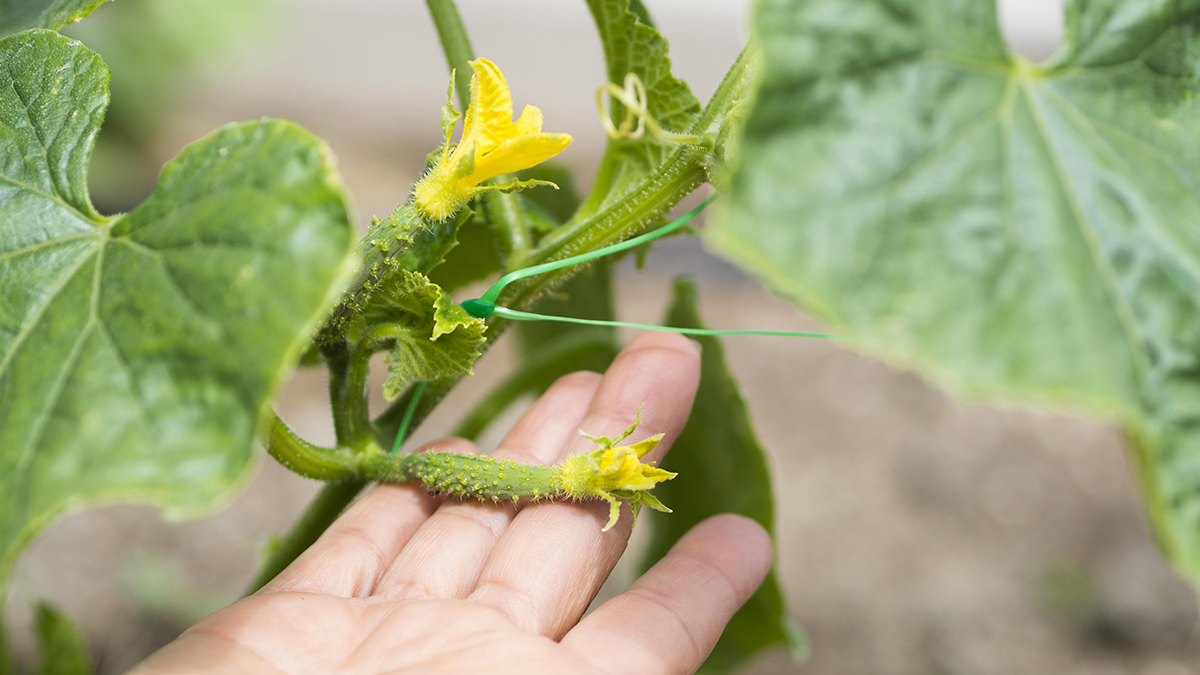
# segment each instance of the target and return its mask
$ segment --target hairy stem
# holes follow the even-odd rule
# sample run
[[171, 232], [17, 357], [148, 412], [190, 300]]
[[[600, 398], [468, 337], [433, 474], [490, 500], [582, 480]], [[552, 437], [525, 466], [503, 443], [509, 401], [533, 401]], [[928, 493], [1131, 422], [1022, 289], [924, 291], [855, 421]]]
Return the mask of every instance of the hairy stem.
[[460, 105], [464, 109], [469, 104], [471, 71], [467, 63], [475, 58], [474, 53], [460, 15], [453, 0], [425, 0], [436, 29], [449, 68], [455, 71], [455, 87]]
[[297, 435], [272, 411], [267, 423], [265, 446], [268, 453], [289, 470], [309, 478], [327, 481], [338, 481], [358, 477], [354, 471], [355, 461], [353, 452], [345, 448], [324, 448], [305, 441]]
[[[580, 214], [545, 236], [526, 261], [529, 265], [558, 260], [601, 248], [649, 230], [658, 217], [701, 184], [711, 179], [727, 148], [736, 118], [741, 114], [754, 82], [758, 61], [758, 49], [752, 44], [743, 50], [696, 121], [686, 133], [705, 139], [699, 143], [678, 145], [654, 174], [648, 176], [606, 207], [591, 214], [581, 208]], [[578, 267], [555, 271], [512, 284], [501, 297], [501, 303], [513, 309], [528, 309], [537, 300], [576, 272]], [[606, 184], [599, 180], [593, 187], [594, 191], [607, 190]], [[599, 203], [594, 194], [590, 194], [584, 204]]]
[[367, 378], [369, 370], [370, 351], [353, 347], [333, 351], [326, 357], [330, 372], [329, 389], [336, 437], [339, 446], [361, 449], [372, 439], [368, 402]]

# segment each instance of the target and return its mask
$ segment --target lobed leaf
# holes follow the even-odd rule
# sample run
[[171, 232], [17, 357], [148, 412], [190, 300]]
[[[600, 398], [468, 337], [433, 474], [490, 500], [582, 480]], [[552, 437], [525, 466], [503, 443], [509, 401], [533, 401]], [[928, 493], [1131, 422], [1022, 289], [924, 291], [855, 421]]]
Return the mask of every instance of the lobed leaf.
[[390, 352], [386, 360], [390, 375], [384, 386], [384, 397], [390, 401], [399, 396], [411, 383], [473, 373], [473, 364], [482, 355], [486, 326], [483, 320], [471, 316], [444, 291], [422, 274], [401, 269], [381, 280], [368, 299], [369, 308], [362, 313], [347, 333], [352, 340], [364, 339], [388, 346]]
[[1197, 25], [1200, 3], [1151, 0], [1068, 0], [1066, 42], [1051, 62], [1039, 67], [1006, 52], [992, 2], [953, 0], [763, 0], [754, 19], [765, 57], [760, 91], [747, 124], [723, 219], [710, 232], [709, 243], [775, 288], [894, 363], [917, 368], [957, 392], [976, 397], [1068, 406], [1120, 422], [1134, 441], [1150, 510], [1164, 545], [1191, 580], [1200, 581], [1200, 128]]
[[[767, 457], [758, 440], [739, 387], [724, 359], [724, 348], [717, 337], [700, 337], [702, 367], [699, 387], [688, 423], [674, 444], [663, 467], [680, 474], [674, 479], [656, 486], [656, 495], [675, 510], [672, 516], [653, 520], [652, 541], [641, 563], [645, 570], [663, 557], [679, 538], [702, 520], [721, 513], [737, 513], [757, 520], [774, 537], [774, 502]], [[773, 570], [755, 594], [733, 617], [700, 672], [732, 672], [759, 650], [786, 643], [797, 653], [805, 647], [795, 626], [787, 616], [782, 593]], [[676, 281], [673, 302], [664, 323], [674, 327], [705, 328], [698, 311], [695, 288], [687, 279]]]
[[108, 98], [108, 70], [100, 58], [77, 41], [37, 29], [0, 40], [0, 352], [0, 580], [33, 534], [62, 510], [107, 500], [149, 502], [176, 514], [197, 513], [228, 495], [247, 471], [259, 413], [333, 299], [353, 240], [348, 201], [325, 145], [297, 125], [279, 120], [232, 124], [189, 146], [164, 168], [153, 194], [129, 214], [102, 218], [89, 203], [84, 173]]

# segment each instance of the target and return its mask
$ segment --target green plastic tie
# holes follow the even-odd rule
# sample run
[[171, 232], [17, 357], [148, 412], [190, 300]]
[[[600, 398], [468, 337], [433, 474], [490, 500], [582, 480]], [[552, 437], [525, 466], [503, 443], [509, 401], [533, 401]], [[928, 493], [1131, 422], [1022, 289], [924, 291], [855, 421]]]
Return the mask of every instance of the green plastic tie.
[[[715, 193], [702, 203], [683, 216], [655, 230], [619, 243], [586, 253], [517, 270], [502, 276], [478, 299], [464, 302], [461, 306], [474, 316], [469, 304], [481, 309], [481, 305], [489, 305], [493, 308], [503, 289], [508, 285], [518, 280], [571, 266], [630, 249], [671, 233], [681, 228], [707, 207], [719, 194]], [[486, 316], [492, 315], [490, 310]]]
[[655, 230], [619, 243], [586, 253], [513, 271], [501, 277], [479, 298], [465, 301], [460, 306], [471, 316], [482, 319], [487, 319], [494, 315], [506, 319], [524, 321], [547, 321], [585, 325], [623, 327], [701, 336], [757, 335], [852, 340], [848, 337], [822, 333], [752, 330], [725, 330], [681, 328], [627, 322], [598, 320], [538, 314], [509, 309], [495, 304], [505, 287], [515, 281], [572, 266], [636, 247], [676, 231], [681, 228], [706, 208], [719, 194], [715, 193], [699, 205], [681, 217]]
[[621, 327], [677, 333], [686, 335], [709, 336], [748, 335], [797, 337], [848, 340], [853, 339], [846, 336], [813, 332], [796, 332], [753, 330], [724, 330], [674, 327], [627, 322], [586, 319], [524, 312], [496, 306], [493, 313], [500, 318], [522, 321], [547, 321], [585, 325]]

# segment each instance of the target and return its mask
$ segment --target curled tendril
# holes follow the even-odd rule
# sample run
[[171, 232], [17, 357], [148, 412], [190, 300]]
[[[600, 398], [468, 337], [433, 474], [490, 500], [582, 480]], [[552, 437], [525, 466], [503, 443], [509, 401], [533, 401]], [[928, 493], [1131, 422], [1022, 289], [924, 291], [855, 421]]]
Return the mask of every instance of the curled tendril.
[[[652, 137], [661, 142], [669, 143], [690, 144], [700, 142], [698, 136], [677, 133], [664, 129], [649, 112], [647, 88], [637, 73], [629, 72], [624, 79], [624, 86], [620, 87], [610, 81], [599, 87], [596, 92], [596, 105], [599, 116], [609, 138], [613, 140], [639, 140], [648, 131]], [[619, 125], [614, 124], [605, 104], [605, 93], [613, 101], [619, 102], [625, 109], [625, 114]]]

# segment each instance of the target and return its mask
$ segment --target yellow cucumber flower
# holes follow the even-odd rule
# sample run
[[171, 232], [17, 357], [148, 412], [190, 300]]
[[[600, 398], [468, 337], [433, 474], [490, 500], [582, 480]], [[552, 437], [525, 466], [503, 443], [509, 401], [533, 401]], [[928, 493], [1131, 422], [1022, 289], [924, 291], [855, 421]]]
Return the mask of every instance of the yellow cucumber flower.
[[516, 122], [512, 121], [512, 100], [509, 88], [499, 68], [489, 60], [480, 58], [469, 62], [474, 72], [471, 81], [471, 98], [465, 117], [462, 137], [457, 145], [451, 148], [450, 137], [460, 115], [449, 101], [443, 109], [443, 130], [445, 141], [441, 153], [433, 167], [414, 187], [415, 204], [431, 220], [444, 221], [470, 199], [487, 190], [514, 191], [537, 185], [554, 185], [545, 181], [514, 181], [501, 185], [484, 186], [480, 184], [493, 177], [531, 167], [561, 152], [572, 142], [570, 135], [542, 133], [542, 111], [528, 104]]
[[635, 519], [640, 506], [646, 506], [667, 513], [672, 512], [649, 492], [657, 483], [675, 478], [677, 474], [656, 467], [654, 462], [640, 462], [642, 458], [657, 446], [665, 435], [661, 433], [629, 446], [617, 446], [619, 442], [633, 433], [640, 422], [640, 407], [635, 422], [617, 438], [596, 437], [580, 432], [586, 437], [600, 445], [597, 449], [570, 457], [562, 463], [560, 471], [564, 493], [575, 499], [602, 498], [610, 503], [610, 517], [602, 531], [607, 531], [615, 525], [618, 519], [621, 500], [630, 503]]

